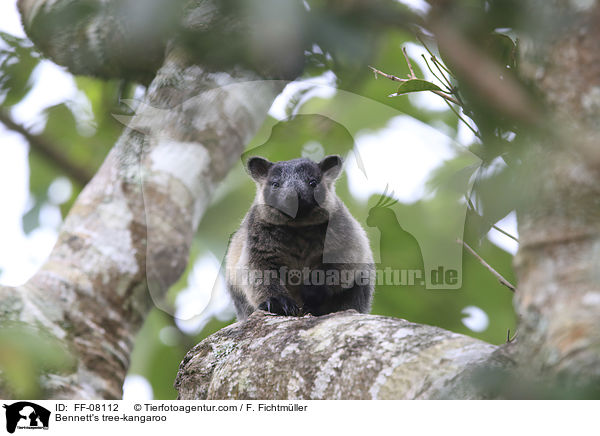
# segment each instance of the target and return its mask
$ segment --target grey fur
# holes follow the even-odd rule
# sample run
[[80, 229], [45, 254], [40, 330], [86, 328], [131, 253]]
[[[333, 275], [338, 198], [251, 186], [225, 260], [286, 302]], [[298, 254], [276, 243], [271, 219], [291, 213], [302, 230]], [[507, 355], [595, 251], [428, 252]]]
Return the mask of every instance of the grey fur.
[[342, 162], [340, 156], [328, 156], [318, 163], [304, 158], [274, 163], [257, 156], [248, 160], [248, 172], [257, 184], [256, 198], [238, 230], [231, 239], [226, 258], [227, 286], [235, 304], [238, 319], [243, 320], [257, 308], [283, 315], [298, 315], [304, 313], [319, 315], [349, 309], [365, 313], [370, 311], [374, 285], [374, 273], [373, 258], [365, 232], [335, 193], [335, 181], [341, 172]]

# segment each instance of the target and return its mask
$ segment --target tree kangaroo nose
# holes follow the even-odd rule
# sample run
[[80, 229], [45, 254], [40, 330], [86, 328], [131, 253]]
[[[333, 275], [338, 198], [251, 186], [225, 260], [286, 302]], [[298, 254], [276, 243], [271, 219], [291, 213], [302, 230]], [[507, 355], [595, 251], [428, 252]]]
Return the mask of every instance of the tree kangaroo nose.
[[310, 198], [306, 198], [306, 196], [299, 192], [298, 193], [297, 197], [298, 205], [298, 213], [297, 211], [298, 216], [302, 216], [307, 214], [314, 207], [314, 203], [312, 199]]
[[299, 199], [297, 194], [294, 189], [283, 189], [279, 194], [274, 200], [275, 200], [271, 205], [292, 218], [295, 218], [298, 212], [299, 203]]

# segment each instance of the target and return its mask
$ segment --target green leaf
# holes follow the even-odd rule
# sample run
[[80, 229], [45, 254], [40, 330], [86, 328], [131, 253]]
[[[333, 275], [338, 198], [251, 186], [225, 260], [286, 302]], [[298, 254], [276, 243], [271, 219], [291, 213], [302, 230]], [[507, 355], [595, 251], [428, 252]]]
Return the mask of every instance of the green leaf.
[[439, 87], [433, 83], [420, 79], [412, 79], [402, 83], [398, 88], [396, 95], [399, 95], [413, 92], [428, 91], [442, 91]]
[[505, 67], [516, 68], [516, 46], [513, 40], [507, 35], [499, 33], [492, 33], [486, 41], [486, 46], [487, 52], [497, 60]]

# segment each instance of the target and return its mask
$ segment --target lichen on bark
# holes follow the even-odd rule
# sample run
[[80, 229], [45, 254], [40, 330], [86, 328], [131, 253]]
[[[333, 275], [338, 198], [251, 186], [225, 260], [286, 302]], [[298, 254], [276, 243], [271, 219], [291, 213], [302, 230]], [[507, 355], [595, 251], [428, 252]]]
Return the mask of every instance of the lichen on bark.
[[300, 318], [275, 316], [258, 310], [246, 320], [225, 328], [205, 340], [192, 349], [183, 360], [175, 383], [180, 399], [416, 399], [437, 398], [452, 389], [453, 381], [467, 370], [496, 360], [494, 355], [498, 347], [478, 340], [430, 326], [416, 324], [400, 319], [360, 314], [352, 310], [319, 317], [307, 316]]

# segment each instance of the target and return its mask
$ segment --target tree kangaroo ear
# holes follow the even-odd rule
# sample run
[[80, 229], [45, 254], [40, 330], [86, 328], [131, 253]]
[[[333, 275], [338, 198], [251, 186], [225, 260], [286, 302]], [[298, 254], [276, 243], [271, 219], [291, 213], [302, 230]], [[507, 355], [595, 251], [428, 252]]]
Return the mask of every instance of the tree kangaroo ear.
[[318, 165], [321, 170], [324, 179], [327, 179], [331, 181], [335, 180], [340, 174], [342, 169], [342, 158], [338, 155], [330, 155], [321, 160]]
[[247, 170], [250, 175], [255, 181], [259, 181], [266, 178], [267, 174], [273, 163], [261, 157], [256, 156], [249, 159], [247, 163]]

